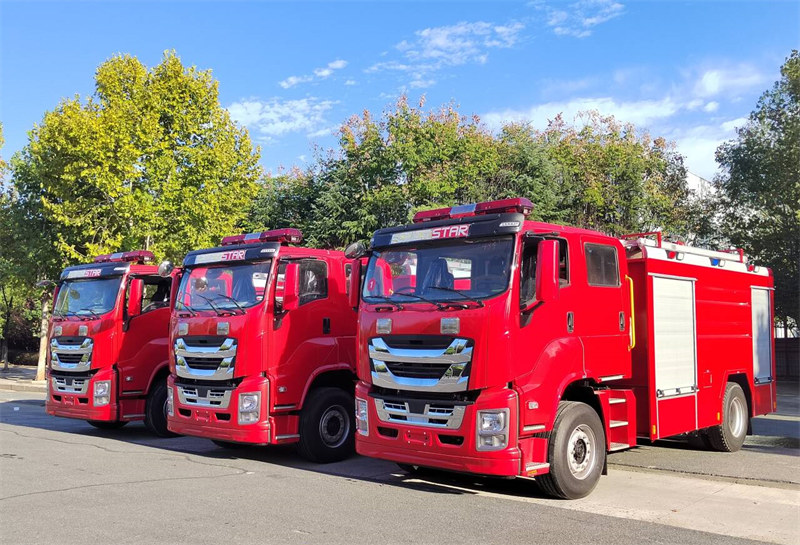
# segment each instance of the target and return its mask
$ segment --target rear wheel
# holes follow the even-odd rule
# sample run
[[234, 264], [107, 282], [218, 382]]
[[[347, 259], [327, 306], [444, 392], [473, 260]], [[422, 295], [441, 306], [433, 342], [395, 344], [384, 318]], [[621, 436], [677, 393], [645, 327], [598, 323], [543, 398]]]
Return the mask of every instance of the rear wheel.
[[114, 430], [119, 429], [125, 426], [129, 422], [125, 421], [95, 421], [89, 420], [88, 423], [94, 427], [103, 430]]
[[154, 382], [146, 402], [145, 415], [144, 423], [148, 430], [152, 433], [160, 437], [172, 437], [178, 435], [168, 430], [167, 424], [167, 387], [166, 378]]
[[338, 388], [324, 387], [309, 392], [301, 414], [299, 427], [300, 435], [298, 450], [302, 457], [315, 462], [325, 463], [343, 460], [354, 453], [354, 439], [353, 430], [355, 429], [354, 402], [353, 396]]
[[604, 428], [600, 419], [594, 409], [584, 403], [567, 401], [561, 401], [559, 405], [553, 429], [545, 434], [549, 441], [548, 460], [550, 464], [550, 472], [536, 479], [540, 487], [548, 495], [568, 499], [578, 499], [586, 496], [594, 489], [602, 473], [606, 454]]
[[728, 382], [722, 405], [722, 420], [721, 424], [708, 429], [708, 439], [712, 449], [723, 452], [734, 452], [739, 450], [745, 441], [749, 420], [749, 414], [747, 402], [743, 390], [739, 384]]

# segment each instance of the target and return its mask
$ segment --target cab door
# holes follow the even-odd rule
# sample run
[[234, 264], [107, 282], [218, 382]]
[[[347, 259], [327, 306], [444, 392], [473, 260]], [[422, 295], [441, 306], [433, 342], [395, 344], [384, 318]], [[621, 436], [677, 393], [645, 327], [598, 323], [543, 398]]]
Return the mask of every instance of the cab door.
[[630, 309], [625, 290], [625, 275], [627, 271], [621, 246], [605, 238], [582, 237], [581, 249], [583, 268], [581, 282], [584, 286], [581, 291], [583, 295], [581, 303], [575, 311], [574, 326], [579, 333], [583, 342], [585, 351], [584, 368], [587, 376], [596, 378], [602, 382], [612, 382], [631, 375], [631, 360], [628, 348], [629, 343]]
[[156, 275], [142, 275], [128, 277], [126, 289], [124, 320], [122, 330], [120, 352], [118, 363], [120, 378], [120, 391], [124, 394], [144, 394], [153, 371], [158, 366], [168, 364], [168, 325], [170, 317], [170, 294], [172, 281], [171, 277], [163, 278]]

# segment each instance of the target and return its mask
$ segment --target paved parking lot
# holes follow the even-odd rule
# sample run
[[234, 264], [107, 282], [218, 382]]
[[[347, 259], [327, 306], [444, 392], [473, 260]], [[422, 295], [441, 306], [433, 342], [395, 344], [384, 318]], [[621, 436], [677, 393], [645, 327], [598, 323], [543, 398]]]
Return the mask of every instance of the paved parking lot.
[[184, 437], [157, 440], [138, 423], [114, 432], [96, 430], [83, 422], [46, 416], [41, 393], [0, 391], [0, 543], [12, 545], [32, 543], [335, 543], [646, 543], [741, 543], [751, 540], [793, 544], [800, 542], [800, 459], [796, 392], [783, 392], [780, 413], [754, 422], [754, 432], [740, 453], [726, 454], [692, 450], [683, 442], [660, 442], [610, 456], [610, 471], [590, 497], [576, 501], [551, 500], [541, 495], [531, 481], [479, 479], [436, 472], [411, 477], [390, 463], [358, 457], [324, 467], [299, 460], [291, 448], [249, 448], [233, 451], [218, 448], [208, 440]]

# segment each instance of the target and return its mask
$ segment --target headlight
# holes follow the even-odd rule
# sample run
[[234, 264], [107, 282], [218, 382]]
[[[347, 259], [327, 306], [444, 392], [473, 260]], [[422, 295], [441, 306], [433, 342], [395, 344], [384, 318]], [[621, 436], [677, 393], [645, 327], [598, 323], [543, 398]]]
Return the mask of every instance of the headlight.
[[94, 382], [93, 388], [94, 406], [104, 406], [109, 404], [110, 400], [111, 380], [106, 380], [104, 381], [100, 381]]
[[505, 412], [480, 412], [480, 432], [502, 432], [505, 428]]
[[476, 446], [477, 450], [500, 450], [508, 446], [509, 409], [492, 410], [478, 411], [477, 416], [476, 429]]
[[368, 408], [367, 401], [356, 397], [355, 402], [355, 408], [356, 430], [362, 435], [367, 436], [369, 432], [368, 423]]
[[243, 393], [239, 395], [239, 405], [238, 420], [239, 424], [251, 424], [259, 421], [260, 415], [260, 392], [252, 392], [250, 393]]

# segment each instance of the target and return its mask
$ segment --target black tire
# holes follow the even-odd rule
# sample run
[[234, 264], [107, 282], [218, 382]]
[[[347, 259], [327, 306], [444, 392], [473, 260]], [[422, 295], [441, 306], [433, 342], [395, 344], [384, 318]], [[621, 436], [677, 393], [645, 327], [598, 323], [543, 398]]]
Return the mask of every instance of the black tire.
[[711, 447], [715, 450], [722, 452], [734, 452], [740, 450], [746, 438], [749, 421], [749, 410], [745, 395], [740, 385], [732, 382], [728, 382], [722, 404], [722, 421], [720, 425], [708, 428], [708, 437]]
[[214, 444], [222, 448], [227, 449], [234, 450], [238, 450], [246, 448], [251, 445], [243, 443], [239, 443], [230, 441], [211, 439]]
[[337, 388], [325, 387], [310, 391], [300, 415], [299, 431], [300, 435], [298, 450], [299, 454], [308, 460], [319, 463], [328, 463], [346, 459], [354, 453], [355, 408], [353, 395]]
[[[606, 444], [603, 424], [595, 411], [589, 405], [578, 402], [563, 401], [559, 403], [553, 429], [542, 435], [549, 440], [548, 451], [549, 473], [535, 479], [542, 491], [551, 496], [567, 499], [577, 499], [587, 496], [595, 487], [602, 473], [605, 462]], [[570, 455], [570, 443], [573, 447], [573, 451]]]
[[105, 430], [114, 430], [119, 429], [125, 426], [129, 422], [125, 421], [95, 421], [89, 420], [88, 423], [94, 427], [98, 429]]
[[148, 430], [155, 435], [162, 437], [173, 437], [178, 435], [168, 430], [167, 424], [167, 385], [166, 378], [162, 378], [154, 383], [148, 396], [146, 402], [144, 423]]

